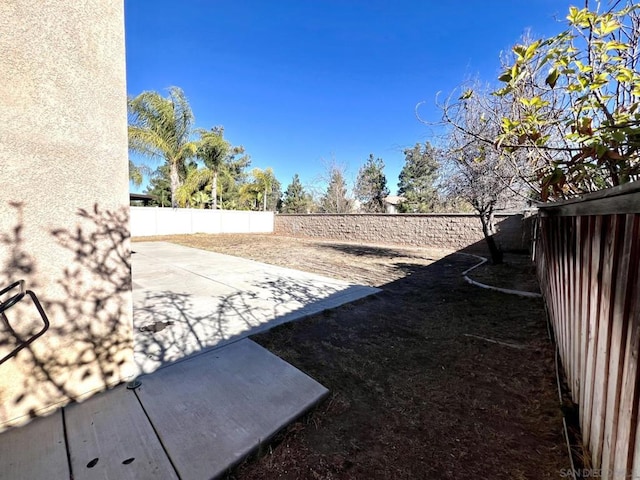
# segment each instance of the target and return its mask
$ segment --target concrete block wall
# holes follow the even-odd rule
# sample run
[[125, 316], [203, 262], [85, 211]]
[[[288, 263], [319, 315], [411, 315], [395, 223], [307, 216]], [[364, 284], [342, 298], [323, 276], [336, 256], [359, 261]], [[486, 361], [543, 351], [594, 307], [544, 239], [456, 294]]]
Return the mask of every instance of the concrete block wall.
[[[484, 240], [480, 220], [476, 215], [470, 214], [282, 214], [276, 215], [274, 231], [276, 235], [327, 239], [367, 243], [408, 245], [450, 249], [461, 249]], [[495, 215], [498, 228], [497, 240], [506, 251], [529, 250], [530, 236], [521, 214]]]

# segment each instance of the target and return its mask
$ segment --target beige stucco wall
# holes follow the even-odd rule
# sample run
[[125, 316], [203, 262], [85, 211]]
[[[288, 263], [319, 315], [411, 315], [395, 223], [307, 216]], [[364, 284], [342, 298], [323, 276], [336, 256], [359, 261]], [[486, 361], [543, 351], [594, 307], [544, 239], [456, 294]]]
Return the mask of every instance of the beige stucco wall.
[[[0, 285], [22, 278], [42, 301], [51, 321], [51, 328], [28, 348], [0, 366], [0, 428], [24, 420], [26, 415], [44, 413], [50, 408], [124, 378], [130, 373], [132, 317], [128, 207], [127, 136], [123, 0], [12, 0], [0, 2], [0, 178]], [[25, 301], [7, 315], [13, 327], [24, 333], [34, 321], [34, 309]], [[15, 345], [14, 338], [0, 323], [0, 358]]]
[[[457, 250], [477, 244], [484, 248], [484, 238], [480, 221], [477, 215], [469, 214], [282, 214], [275, 217], [274, 233], [279, 235], [318, 238], [368, 243], [422, 246]], [[498, 232], [495, 238], [504, 250], [528, 250], [531, 242], [530, 225], [523, 221], [523, 214], [500, 214], [495, 217]]]

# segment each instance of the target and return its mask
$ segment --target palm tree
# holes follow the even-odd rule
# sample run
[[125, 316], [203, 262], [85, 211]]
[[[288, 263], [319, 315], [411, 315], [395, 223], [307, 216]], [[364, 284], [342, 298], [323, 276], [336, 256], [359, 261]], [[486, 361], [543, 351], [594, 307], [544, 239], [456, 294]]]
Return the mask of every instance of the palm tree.
[[141, 164], [136, 165], [130, 158], [129, 161], [129, 179], [137, 188], [141, 185], [144, 179], [144, 176], [151, 176], [154, 174], [151, 170], [147, 165]]
[[218, 183], [219, 189], [217, 189], [218, 195], [216, 206], [222, 209], [235, 209], [238, 207], [232, 208], [231, 207], [237, 203], [231, 202], [231, 198], [224, 197], [223, 200], [223, 193], [231, 197], [232, 191], [236, 185], [235, 177], [227, 166], [223, 164], [219, 172]]
[[260, 188], [256, 182], [252, 182], [250, 183], [245, 183], [240, 186], [238, 192], [239, 196], [240, 208], [244, 210], [246, 209], [251, 210], [259, 210], [259, 203], [262, 196], [262, 192]]
[[263, 211], [267, 211], [267, 205], [268, 193], [272, 191], [273, 185], [276, 179], [272, 169], [270, 167], [264, 170], [256, 168], [252, 171], [252, 176], [254, 177], [257, 188], [260, 192], [262, 197], [263, 203]]
[[179, 172], [184, 169], [185, 161], [194, 156], [196, 147], [195, 142], [190, 141], [194, 117], [188, 102], [182, 90], [177, 87], [171, 87], [167, 98], [162, 97], [158, 92], [146, 91], [136, 97], [128, 99], [129, 125], [129, 149], [133, 151], [149, 157], [164, 159], [170, 168], [171, 203], [173, 207], [177, 207], [176, 192], [181, 182]]
[[184, 181], [178, 188], [175, 195], [177, 203], [181, 207], [192, 207], [194, 203], [194, 199], [197, 198], [201, 199], [203, 197], [194, 197], [198, 192], [202, 191], [209, 182], [211, 177], [211, 171], [206, 168], [198, 168], [198, 165], [194, 162], [188, 162], [185, 166]]
[[211, 201], [209, 194], [202, 190], [199, 190], [192, 195], [191, 200], [191, 204], [196, 207], [202, 209]]
[[204, 130], [198, 130], [200, 138], [197, 144], [196, 156], [203, 161], [205, 165], [211, 172], [211, 194], [212, 200], [211, 209], [217, 209], [217, 192], [218, 176], [220, 169], [230, 152], [230, 146], [228, 142], [223, 139], [223, 127], [213, 127], [210, 131]]
[[129, 180], [137, 187], [141, 186], [143, 179], [143, 174], [139, 167], [140, 166], [135, 165], [129, 158]]

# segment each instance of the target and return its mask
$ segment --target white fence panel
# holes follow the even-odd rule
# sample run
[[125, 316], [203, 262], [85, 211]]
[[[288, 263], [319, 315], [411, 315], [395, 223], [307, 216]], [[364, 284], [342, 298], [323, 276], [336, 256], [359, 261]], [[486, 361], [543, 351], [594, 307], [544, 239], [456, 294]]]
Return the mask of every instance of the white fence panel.
[[250, 212], [241, 212], [229, 210], [230, 211], [220, 211], [221, 222], [220, 220], [221, 228], [221, 233], [231, 233], [250, 232], [250, 215], [234, 215], [237, 213], [252, 213]]
[[131, 215], [131, 234], [135, 237], [178, 234], [207, 233], [215, 234], [222, 233], [274, 233], [274, 212], [233, 211], [229, 210], [210, 210], [178, 208], [180, 209], [152, 207], [130, 207]]
[[[266, 212], [269, 215], [254, 215], [250, 216], [250, 223], [249, 227], [251, 232], [256, 233], [270, 233], [274, 232], [275, 221], [273, 212]], [[259, 212], [261, 213], [265, 213], [265, 212]], [[260, 213], [258, 212], [254, 212], [255, 213]]]

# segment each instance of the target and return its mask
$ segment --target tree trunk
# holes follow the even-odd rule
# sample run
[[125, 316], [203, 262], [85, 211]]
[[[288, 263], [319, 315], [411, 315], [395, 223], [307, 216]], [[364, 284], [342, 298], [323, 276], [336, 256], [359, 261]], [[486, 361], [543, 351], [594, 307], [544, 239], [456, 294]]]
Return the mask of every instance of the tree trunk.
[[263, 201], [263, 211], [265, 211], [266, 213], [267, 205], [267, 189], [265, 188], [264, 196]]
[[171, 199], [171, 203], [173, 209], [178, 207], [176, 196], [176, 192], [179, 186], [180, 180], [179, 182], [178, 165], [173, 161], [170, 165], [170, 177]]
[[480, 213], [480, 218], [482, 225], [483, 232], [491, 257], [492, 263], [497, 265], [503, 263], [503, 253], [496, 241], [494, 236], [496, 232], [495, 228], [493, 207], [490, 208]]
[[212, 206], [211, 208], [215, 210], [217, 209], [217, 184], [218, 174], [217, 170], [213, 170], [212, 187]]

